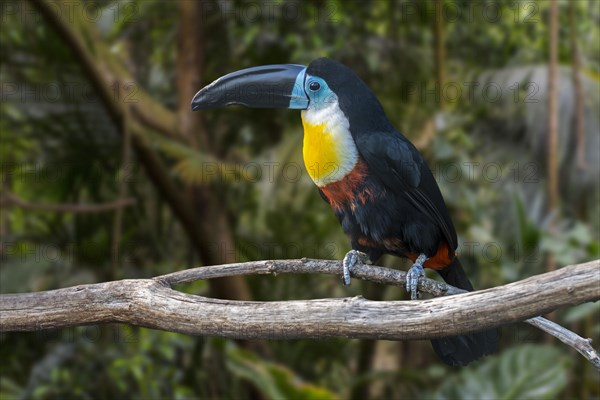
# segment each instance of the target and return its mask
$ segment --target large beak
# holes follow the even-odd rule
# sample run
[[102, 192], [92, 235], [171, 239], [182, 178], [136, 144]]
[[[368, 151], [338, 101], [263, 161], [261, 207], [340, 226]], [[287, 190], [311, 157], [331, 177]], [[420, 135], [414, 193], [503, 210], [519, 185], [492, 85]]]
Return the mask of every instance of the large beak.
[[307, 109], [309, 100], [304, 90], [304, 83], [306, 67], [301, 65], [283, 64], [249, 68], [228, 74], [218, 79], [209, 85], [201, 89], [194, 97], [192, 101], [192, 110], [214, 108], [232, 105], [241, 105], [254, 108], [276, 108]]

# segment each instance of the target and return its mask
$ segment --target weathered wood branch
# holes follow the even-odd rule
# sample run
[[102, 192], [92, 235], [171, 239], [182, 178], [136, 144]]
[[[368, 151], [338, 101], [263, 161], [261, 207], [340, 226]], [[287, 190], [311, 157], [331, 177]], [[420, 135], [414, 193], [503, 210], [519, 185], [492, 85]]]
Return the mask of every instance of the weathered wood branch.
[[525, 322], [542, 330], [555, 337], [567, 345], [573, 348], [577, 351], [589, 361], [600, 371], [600, 353], [591, 346], [592, 340], [589, 338], [583, 338], [571, 331], [549, 320], [542, 317], [536, 317], [526, 320]]
[[[240, 338], [286, 339], [339, 337], [400, 340], [427, 339], [460, 334], [530, 319], [564, 306], [600, 300], [600, 260], [574, 265], [502, 286], [469, 293], [430, 279], [422, 279], [420, 290], [437, 296], [458, 293], [453, 296], [417, 301], [372, 301], [359, 297], [348, 298], [265, 302], [220, 300], [182, 293], [169, 286], [201, 279], [254, 274], [307, 273], [341, 274], [340, 261], [302, 259], [298, 260], [273, 260], [195, 268], [147, 279], [127, 280], [85, 285], [36, 293], [0, 295], [0, 332], [36, 330], [99, 323], [117, 322], [188, 334]], [[383, 284], [404, 285], [406, 273], [388, 268], [365, 265], [353, 271], [353, 277]], [[600, 358], [588, 341], [562, 328], [563, 342], [571, 345], [600, 368]], [[551, 331], [555, 328], [550, 321], [534, 318], [532, 325]]]

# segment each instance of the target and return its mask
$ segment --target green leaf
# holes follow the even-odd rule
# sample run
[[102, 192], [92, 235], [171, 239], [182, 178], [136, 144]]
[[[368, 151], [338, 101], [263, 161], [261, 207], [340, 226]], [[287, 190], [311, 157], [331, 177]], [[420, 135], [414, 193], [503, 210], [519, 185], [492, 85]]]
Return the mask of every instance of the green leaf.
[[269, 399], [294, 399], [317, 400], [335, 399], [340, 397], [328, 390], [328, 389], [304, 382], [289, 369], [282, 365], [272, 362], [265, 361], [252, 352], [240, 349], [231, 344], [226, 348], [227, 358], [227, 367], [234, 374], [241, 378], [249, 381], [253, 384]]
[[556, 348], [550, 346], [536, 345], [522, 345], [507, 350], [501, 354], [487, 359], [481, 362], [478, 367], [467, 367], [458, 374], [445, 380], [444, 384], [430, 397], [438, 399], [546, 399], [555, 397], [565, 387], [567, 380], [567, 370], [568, 358]]

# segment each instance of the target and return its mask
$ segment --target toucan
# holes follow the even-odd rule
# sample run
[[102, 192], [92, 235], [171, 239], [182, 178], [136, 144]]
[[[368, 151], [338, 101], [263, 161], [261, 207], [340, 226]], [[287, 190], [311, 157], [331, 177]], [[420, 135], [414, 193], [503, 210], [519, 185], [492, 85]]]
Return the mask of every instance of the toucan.
[[[192, 111], [234, 105], [258, 108], [287, 108], [300, 110], [304, 129], [303, 154], [305, 166], [323, 198], [332, 208], [344, 231], [349, 236], [352, 249], [343, 258], [343, 283], [350, 284], [351, 270], [363, 263], [375, 263], [384, 253], [410, 259], [414, 263], [408, 272], [406, 286], [413, 300], [418, 298], [418, 281], [424, 274], [424, 266], [436, 270], [448, 284], [470, 291], [474, 289], [456, 255], [457, 235], [442, 195], [431, 171], [415, 146], [392, 125], [375, 95], [350, 68], [329, 58], [318, 58], [307, 66], [291, 64], [270, 65], [249, 68], [227, 74], [200, 90], [192, 99]], [[496, 351], [498, 340], [497, 330], [489, 330], [432, 340], [433, 349], [443, 361], [452, 366], [461, 366]]]

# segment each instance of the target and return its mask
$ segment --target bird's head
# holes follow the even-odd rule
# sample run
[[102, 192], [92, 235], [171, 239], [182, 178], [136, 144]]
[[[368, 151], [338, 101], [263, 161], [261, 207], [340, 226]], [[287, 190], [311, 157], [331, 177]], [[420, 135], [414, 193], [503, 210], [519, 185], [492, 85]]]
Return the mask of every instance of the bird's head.
[[254, 67], [238, 71], [225, 75], [199, 91], [192, 100], [192, 110], [215, 108], [231, 105], [241, 105], [254, 108], [283, 108], [316, 111], [338, 105], [351, 122], [355, 120], [357, 126], [365, 121], [369, 122], [371, 129], [377, 128], [378, 123], [387, 123], [387, 119], [379, 102], [371, 91], [353, 71], [342, 64], [327, 58], [321, 58], [313, 61], [307, 66], [292, 64], [283, 64]]
[[303, 152], [304, 162], [310, 176], [319, 187], [341, 180], [353, 170], [359, 158], [356, 140], [359, 136], [369, 135], [373, 132], [394, 131], [381, 105], [373, 93], [351, 69], [331, 59], [322, 58], [312, 61], [308, 66], [289, 64], [272, 65], [250, 68], [228, 74], [218, 79], [198, 92], [192, 102], [192, 110], [215, 108], [231, 105], [240, 105], [256, 108], [285, 108], [302, 110], [302, 119], [304, 130]]

